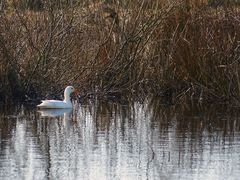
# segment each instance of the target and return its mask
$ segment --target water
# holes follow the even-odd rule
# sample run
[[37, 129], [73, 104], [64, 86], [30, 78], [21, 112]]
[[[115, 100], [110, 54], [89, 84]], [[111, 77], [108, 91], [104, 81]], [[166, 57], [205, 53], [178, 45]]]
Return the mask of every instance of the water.
[[121, 179], [125, 180], [148, 179], [239, 179], [240, 169], [240, 119], [237, 112], [222, 106], [211, 105], [207, 106], [201, 106], [185, 104], [172, 106], [164, 106], [158, 102], [132, 103], [124, 104], [100, 102], [94, 102], [87, 105], [77, 105], [73, 111], [69, 110], [37, 111], [34, 107], [17, 106], [11, 107], [2, 107], [0, 113], [0, 179], [4, 180], [27, 179], [59, 179], [92, 179]]

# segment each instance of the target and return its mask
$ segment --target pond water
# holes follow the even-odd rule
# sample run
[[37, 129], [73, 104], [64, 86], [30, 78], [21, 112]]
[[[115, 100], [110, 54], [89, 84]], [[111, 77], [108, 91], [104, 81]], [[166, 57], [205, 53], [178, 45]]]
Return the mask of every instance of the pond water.
[[134, 102], [122, 104], [111, 102], [99, 102], [95, 101], [84, 105], [75, 104], [74, 110], [57, 110], [39, 111], [35, 107], [19, 105], [15, 106], [2, 106], [0, 112], [0, 180], [31, 179], [37, 180], [46, 179], [71, 179], [99, 179], [104, 180], [121, 179], [125, 180], [150, 179], [239, 179], [240, 171], [240, 120], [239, 113], [224, 106], [208, 105], [207, 106], [188, 103], [174, 106], [165, 106], [155, 101], [147, 101], [143, 103]]

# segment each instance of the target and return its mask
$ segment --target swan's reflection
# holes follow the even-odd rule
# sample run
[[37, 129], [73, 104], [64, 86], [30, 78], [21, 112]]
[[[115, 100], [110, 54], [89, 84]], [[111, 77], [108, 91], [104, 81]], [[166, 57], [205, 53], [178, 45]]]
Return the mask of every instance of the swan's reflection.
[[64, 115], [64, 117], [67, 116], [69, 116], [69, 118], [72, 111], [72, 109], [43, 109], [38, 111], [41, 115], [43, 117], [55, 117]]
[[41, 115], [41, 117], [59, 118], [62, 119], [63, 124], [65, 127], [69, 127], [71, 125], [69, 124], [72, 116], [71, 117], [72, 113], [72, 109], [43, 109], [38, 111]]

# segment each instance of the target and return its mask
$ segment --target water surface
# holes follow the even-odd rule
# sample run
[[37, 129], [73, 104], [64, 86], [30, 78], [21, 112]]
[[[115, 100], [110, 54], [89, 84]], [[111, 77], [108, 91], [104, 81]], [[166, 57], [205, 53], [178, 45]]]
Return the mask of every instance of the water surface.
[[222, 106], [211, 105], [205, 106], [198, 106], [194, 104], [186, 104], [171, 106], [165, 106], [156, 101], [147, 101], [143, 103], [136, 102], [121, 104], [110, 102], [93, 102], [86, 105], [76, 105], [74, 110], [62, 110], [40, 111], [32, 107], [28, 107], [20, 105], [7, 107], [2, 105], [0, 112], [0, 179], [4, 180], [27, 179], [72, 179], [142, 179], [238, 179], [240, 172], [240, 119], [237, 112]]

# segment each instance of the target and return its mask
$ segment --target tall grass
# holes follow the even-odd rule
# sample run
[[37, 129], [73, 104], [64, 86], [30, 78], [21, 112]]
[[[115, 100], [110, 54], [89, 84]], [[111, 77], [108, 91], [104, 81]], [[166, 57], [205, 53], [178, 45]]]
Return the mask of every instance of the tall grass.
[[152, 94], [164, 94], [169, 90], [173, 90], [178, 98], [185, 94], [190, 94], [197, 97], [232, 98], [238, 98], [240, 94], [239, 62], [240, 58], [240, 18], [239, 5], [233, 2], [214, 5], [214, 2], [202, 1], [168, 1], [164, 2], [155, 0], [149, 1], [101, 1], [97, 2], [83, 1], [78, 4], [76, 0], [69, 4], [63, 1], [57, 4], [52, 1], [42, 1], [41, 8], [21, 8], [17, 2], [5, 4], [5, 9], [1, 11], [0, 16], [0, 96], [2, 100], [12, 99], [17, 97], [24, 98], [36, 98], [44, 95], [61, 94], [62, 89], [67, 85], [71, 84], [81, 89], [82, 94], [96, 93], [103, 94], [122, 92], [141, 95]]

